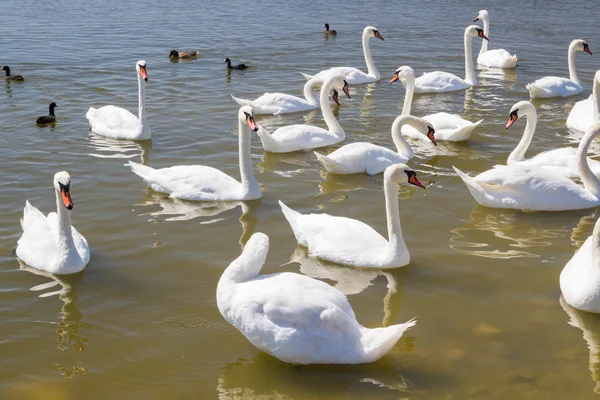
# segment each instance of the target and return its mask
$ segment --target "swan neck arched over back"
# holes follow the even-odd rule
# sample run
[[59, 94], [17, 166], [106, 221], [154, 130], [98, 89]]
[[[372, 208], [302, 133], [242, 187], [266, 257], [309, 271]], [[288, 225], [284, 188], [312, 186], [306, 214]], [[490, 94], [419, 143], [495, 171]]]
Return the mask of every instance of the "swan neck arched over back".
[[74, 248], [74, 242], [72, 234], [71, 218], [70, 213], [64, 206], [61, 194], [57, 189], [55, 189], [57, 209], [57, 225], [58, 247], [59, 254], [67, 255], [70, 250]]
[[137, 73], [138, 79], [138, 117], [140, 125], [140, 131], [144, 137], [150, 138], [150, 133], [146, 122], [145, 109], [145, 82], [141, 74], [139, 72]]
[[269, 240], [267, 236], [261, 233], [254, 233], [246, 244], [240, 256], [236, 259], [226, 268], [221, 277], [218, 284], [217, 293], [222, 287], [246, 282], [255, 278], [258, 276], [266, 260], [269, 248]]
[[310, 79], [305, 83], [303, 91], [306, 99], [311, 105], [315, 106], [319, 106], [319, 100], [315, 95], [313, 91], [313, 88], [317, 81], [316, 79]]
[[386, 206], [386, 213], [388, 232], [388, 238], [390, 249], [394, 253], [399, 254], [405, 246], [402, 232], [399, 212], [398, 195], [398, 184], [393, 177], [393, 168], [388, 167], [388, 168], [384, 174], [384, 191]]
[[364, 56], [368, 71], [368, 75], [369, 75], [375, 78], [375, 80], [380, 80], [380, 74], [373, 61], [370, 48], [370, 39], [371, 37], [369, 33], [369, 29], [367, 27], [363, 32], [362, 39], [362, 43]]
[[469, 32], [469, 28], [466, 29], [464, 36], [464, 42], [465, 64], [465, 81], [473, 86], [477, 85], [473, 63], [472, 48], [472, 37]]
[[401, 115], [411, 115], [413, 96], [414, 98], [415, 84], [415, 78], [414, 73], [406, 78], [405, 90], [406, 90], [403, 107]]
[[399, 155], [403, 155], [409, 159], [414, 157], [414, 152], [412, 148], [404, 138], [401, 133], [401, 128], [406, 124], [410, 125], [417, 129], [415, 125], [416, 118], [409, 115], [401, 115], [395, 119], [392, 125], [391, 132], [392, 138], [395, 146]]
[[577, 84], [581, 86], [581, 82], [578, 77], [576, 69], [576, 65], [575, 62], [577, 41], [573, 41], [570, 45], [569, 47], [568, 54], [568, 65], [570, 78], [569, 79], [573, 81]]
[[584, 187], [596, 197], [600, 200], [600, 180], [592, 171], [588, 163], [587, 154], [589, 147], [594, 139], [600, 132], [600, 124], [598, 122], [591, 126], [582, 138], [578, 148], [576, 157], [577, 159], [577, 169], [579, 173], [581, 181], [583, 182]]
[[[481, 18], [483, 23], [484, 34], [489, 38], [489, 33], [490, 29], [489, 24], [489, 15], [488, 13], [484, 13], [483, 17]], [[481, 50], [480, 48], [479, 56], [488, 51], [488, 44], [489, 44], [487, 40], [482, 40]]]
[[337, 135], [345, 135], [344, 131], [339, 122], [335, 117], [332, 111], [330, 103], [328, 98], [330, 93], [333, 88], [334, 81], [335, 75], [325, 80], [321, 88], [320, 95], [320, 106], [322, 113], [324, 119], [327, 125], [329, 131]]
[[239, 164], [241, 180], [244, 195], [253, 192], [260, 191], [259, 185], [255, 177], [253, 170], [251, 158], [251, 130], [247, 125], [244, 118], [240, 117], [238, 120], [239, 150]]
[[513, 151], [509, 154], [507, 161], [507, 165], [515, 162], [519, 162], [525, 160], [525, 154], [529, 147], [533, 138], [536, 129], [537, 121], [537, 110], [533, 107], [530, 109], [522, 110], [521, 114], [527, 117], [526, 126], [522, 137], [520, 141]]
[[593, 103], [593, 118], [596, 122], [600, 122], [600, 70], [595, 75], [593, 85], [592, 101]]

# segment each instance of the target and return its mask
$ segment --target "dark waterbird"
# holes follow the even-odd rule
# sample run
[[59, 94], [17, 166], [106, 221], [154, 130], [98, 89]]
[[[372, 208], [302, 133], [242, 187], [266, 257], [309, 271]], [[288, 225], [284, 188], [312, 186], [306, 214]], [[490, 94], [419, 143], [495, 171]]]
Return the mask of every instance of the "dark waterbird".
[[40, 116], [36, 121], [37, 124], [44, 124], [53, 123], [57, 120], [54, 113], [54, 109], [57, 107], [56, 103], [52, 102], [49, 106], [49, 115], [45, 116]]
[[22, 75], [11, 75], [11, 72], [9, 67], [8, 66], [4, 66], [1, 70], [5, 71], [5, 78], [6, 80], [15, 81], [24, 81], [24, 79]]
[[176, 50], [171, 50], [169, 56], [172, 59], [185, 59], [194, 58], [199, 55], [199, 51], [189, 51], [179, 52]]
[[230, 70], [232, 69], [239, 70], [243, 70], [248, 68], [250, 67], [245, 64], [231, 65], [231, 61], [229, 58], [225, 58], [223, 62], [227, 64], [227, 68]]
[[330, 27], [328, 23], [326, 23], [324, 24], [325, 30], [325, 34], [330, 35], [337, 35], [337, 31], [335, 30], [330, 30]]

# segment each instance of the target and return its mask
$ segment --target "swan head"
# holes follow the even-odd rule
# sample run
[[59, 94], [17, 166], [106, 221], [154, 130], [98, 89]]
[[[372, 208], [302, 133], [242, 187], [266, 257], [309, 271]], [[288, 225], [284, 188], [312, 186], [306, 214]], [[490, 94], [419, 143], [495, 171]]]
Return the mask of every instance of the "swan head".
[[363, 35], [367, 35], [367, 37], [372, 38], [377, 38], [381, 40], [385, 40], [381, 35], [379, 31], [376, 27], [372, 26], [368, 26], [364, 29], [363, 34]]
[[171, 50], [169, 56], [171, 58], [179, 58], [179, 53], [175, 50]]
[[476, 22], [480, 20], [480, 19], [483, 20], [487, 18], [488, 18], [489, 13], [485, 10], [480, 10], [473, 22]]
[[485, 34], [483, 30], [483, 29], [476, 25], [471, 25], [467, 27], [464, 34], [472, 37], [476, 37], [477, 36], [485, 40], [489, 40], [487, 36]]
[[242, 106], [239, 110], [238, 114], [238, 118], [240, 122], [245, 121], [248, 125], [252, 131], [256, 132], [259, 128], [255, 121], [253, 113], [253, 109], [252, 106], [246, 105], [247, 106]]
[[413, 117], [414, 119], [410, 120], [410, 118], [407, 122], [421, 133], [425, 135], [433, 144], [437, 146], [437, 142], [435, 136], [435, 130], [430, 122], [423, 118]]
[[[336, 88], [341, 89], [346, 95], [349, 99], [351, 98], [349, 90], [349, 85], [344, 76], [340, 74], [334, 74], [328, 76], [325, 80], [323, 84], [324, 86], [328, 84], [334, 89], [334, 93], [337, 93]], [[340, 103], [336, 101], [336, 103]]]
[[399, 163], [387, 167], [384, 173], [384, 179], [389, 180], [395, 182], [399, 184], [409, 184], [417, 186], [425, 189], [425, 185], [418, 179], [416, 173], [403, 163]]
[[583, 51], [591, 55], [592, 55], [592, 53], [589, 47], [589, 45], [586, 40], [580, 39], [576, 39], [571, 42], [570, 48], [574, 47], [576, 51]]
[[333, 89], [332, 98], [337, 105], [340, 105], [339, 100], [339, 95], [337, 90], [335, 89]]
[[405, 88], [410, 82], [414, 84], [415, 80], [415, 74], [413, 69], [409, 66], [400, 66], [394, 73], [392, 79], [388, 82], [391, 84], [399, 79]]
[[521, 116], [528, 116], [536, 113], [536, 110], [532, 103], [528, 101], [521, 101], [513, 105], [509, 113], [509, 119], [506, 125], [506, 129], [513, 125], [516, 120]]
[[148, 77], [147, 70], [146, 62], [143, 60], [139, 60], [136, 64], [136, 69], [138, 73], [144, 80], [144, 81], [148, 81]]
[[55, 174], [54, 179], [54, 186], [56, 191], [60, 193], [63, 201], [64, 206], [70, 211], [73, 207], [73, 202], [71, 197], [70, 190], [71, 179], [69, 174], [65, 171], [62, 171]]

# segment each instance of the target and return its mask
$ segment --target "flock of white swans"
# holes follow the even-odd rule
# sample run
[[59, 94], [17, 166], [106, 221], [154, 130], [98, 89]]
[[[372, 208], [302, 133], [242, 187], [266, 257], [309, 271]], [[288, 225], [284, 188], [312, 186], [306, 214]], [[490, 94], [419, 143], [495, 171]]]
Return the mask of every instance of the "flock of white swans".
[[[438, 93], [462, 90], [477, 85], [472, 52], [472, 38], [481, 38], [483, 43], [477, 59], [478, 64], [493, 68], [516, 68], [517, 57], [502, 49], [488, 49], [489, 14], [482, 9], [475, 20], [483, 20], [483, 29], [475, 25], [468, 26], [464, 32], [465, 62], [465, 79], [443, 71], [428, 72], [416, 78], [413, 68], [403, 66], [397, 69], [389, 83], [400, 81], [406, 90], [402, 114], [392, 123], [391, 132], [395, 150], [368, 143], [351, 143], [328, 154], [322, 151], [314, 153], [326, 170], [334, 174], [383, 174], [388, 233], [387, 239], [359, 220], [325, 214], [302, 214], [278, 202], [299, 244], [308, 248], [311, 256], [352, 267], [383, 269], [402, 267], [410, 262], [409, 251], [403, 238], [397, 192], [400, 183], [426, 188], [407, 164], [414, 154], [408, 140], [465, 141], [482, 121], [470, 122], [457, 115], [442, 112], [421, 117], [410, 115], [413, 93]], [[217, 286], [217, 305], [223, 317], [238, 329], [256, 347], [286, 362], [298, 364], [325, 363], [363, 363], [377, 360], [389, 352], [406, 330], [416, 324], [415, 320], [392, 326], [370, 329], [359, 324], [345, 295], [328, 284], [305, 275], [288, 272], [259, 276], [269, 250], [269, 238], [261, 233], [255, 233], [246, 244], [241, 255], [226, 268]], [[362, 33], [362, 43], [367, 69], [366, 73], [356, 68], [338, 67], [307, 76], [303, 98], [281, 93], [266, 93], [253, 101], [233, 97], [238, 105], [240, 181], [215, 168], [201, 165], [183, 165], [159, 169], [132, 162], [129, 167], [155, 191], [168, 194], [173, 198], [197, 201], [241, 201], [261, 198], [261, 190], [253, 171], [250, 155], [251, 133], [256, 132], [266, 151], [280, 153], [312, 150], [343, 142], [345, 131], [332, 112], [329, 97], [338, 102], [338, 90], [350, 97], [348, 85], [376, 82], [381, 78], [371, 55], [370, 39], [385, 40], [376, 27], [367, 26]], [[534, 136], [537, 118], [535, 107], [529, 101], [519, 101], [510, 110], [507, 128], [520, 118], [528, 119], [521, 142], [507, 157], [506, 165], [496, 166], [473, 177], [455, 168], [475, 200], [483, 206], [533, 211], [575, 210], [600, 206], [600, 163], [587, 158], [588, 146], [600, 132], [600, 74], [599, 70], [594, 76], [592, 96], [575, 104], [567, 120], [568, 127], [584, 132], [578, 148], [558, 148], [526, 158], [525, 154]], [[90, 261], [88, 242], [71, 224], [71, 178], [64, 170], [53, 176], [58, 212], [45, 215], [27, 201], [21, 223], [23, 231], [16, 252], [17, 256], [30, 267], [56, 274], [68, 274], [80, 272]], [[600, 222], [596, 222], [594, 231], [565, 267], [560, 277], [560, 286], [566, 302], [577, 309], [600, 313]], [[138, 116], [116, 106], [90, 108], [86, 115], [94, 133], [115, 139], [146, 140], [152, 136], [146, 119], [144, 87], [148, 77], [145, 60], [136, 64], [139, 92]], [[568, 50], [569, 78], [546, 76], [527, 85], [531, 98], [567, 97], [581, 93], [584, 87], [576, 72], [575, 59], [578, 50], [592, 54], [585, 40], [573, 40]], [[255, 115], [299, 112], [321, 108], [326, 128], [309, 125], [288, 125], [269, 133], [255, 122]], [[319, 98], [313, 94], [313, 87], [321, 86]]]

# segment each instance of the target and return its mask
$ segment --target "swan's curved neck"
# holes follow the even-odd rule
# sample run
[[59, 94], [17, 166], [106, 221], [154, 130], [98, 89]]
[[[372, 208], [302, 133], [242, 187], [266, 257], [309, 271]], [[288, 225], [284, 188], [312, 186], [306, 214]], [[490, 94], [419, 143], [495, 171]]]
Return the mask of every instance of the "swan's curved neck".
[[569, 46], [568, 55], [568, 65], [570, 77], [570, 80], [574, 81], [577, 84], [581, 86], [581, 82], [578, 77], [576, 69], [575, 61], [576, 51], [576, 45], [577, 44], [573, 43]]
[[596, 223], [593, 230], [592, 237], [592, 264], [596, 267], [598, 272], [600, 273], [600, 217]]
[[138, 72], [138, 117], [140, 124], [140, 132], [145, 133], [148, 137], [150, 132], [146, 122], [145, 109], [145, 82], [141, 75]]
[[527, 121], [525, 129], [522, 137], [520, 141], [513, 151], [509, 154], [507, 161], [507, 165], [516, 162], [523, 161], [525, 158], [525, 154], [529, 147], [534, 135], [536, 129], [537, 121], [537, 113], [535, 109], [526, 113]]
[[465, 64], [465, 81], [473, 86], [477, 85], [473, 63], [472, 48], [472, 36], [466, 31], [464, 35], [464, 42]]
[[593, 106], [593, 118], [596, 122], [600, 122], [600, 79], [594, 79], [593, 88], [592, 98]]
[[587, 154], [589, 147], [596, 136], [600, 133], [600, 129], [590, 129], [582, 138], [577, 151], [577, 169], [584, 186], [586, 190], [590, 192], [600, 200], [600, 180], [592, 171], [588, 163]]
[[243, 118], [238, 120], [239, 138], [239, 163], [241, 182], [244, 194], [261, 190], [255, 176], [253, 170], [251, 158], [251, 150], [250, 146], [251, 142], [251, 131]]
[[333, 88], [333, 84], [332, 80], [328, 80], [321, 88], [320, 95], [320, 105], [323, 117], [327, 125], [329, 131], [337, 135], [341, 135], [345, 137], [345, 133], [339, 122], [335, 117], [332, 111], [330, 103], [328, 98], [330, 93]]
[[398, 196], [398, 184], [390, 178], [386, 176], [384, 179], [384, 191], [386, 206], [386, 210], [388, 233], [388, 237], [390, 248], [394, 251], [400, 251], [403, 246], [405, 246], [402, 233], [399, 211]]
[[303, 91], [304, 91], [304, 95], [306, 99], [311, 105], [315, 106], [319, 106], [319, 99], [317, 98], [313, 92], [313, 88], [314, 86], [317, 82], [315, 79], [311, 79], [305, 83]]
[[365, 60], [368, 70], [368, 75], [373, 76], [376, 80], [380, 80], [380, 74], [373, 61], [370, 48], [370, 35], [367, 31], [363, 32], [362, 43]]
[[[489, 15], [486, 15], [482, 18], [484, 33], [489, 39], [489, 30], [490, 32], [489, 23]], [[479, 56], [488, 51], [488, 44], [489, 44], [487, 40], [482, 40], [481, 50], [480, 48]]]
[[[401, 115], [395, 119], [392, 125], [391, 132], [392, 138], [397, 150], [398, 154], [405, 156], [410, 159], [414, 156], [414, 152], [412, 148], [404, 138], [401, 133], [401, 129], [403, 125], [408, 124], [408, 119], [413, 117], [409, 115]], [[405, 102], [406, 105], [406, 99]]]
[[414, 94], [415, 86], [415, 81], [412, 79], [408, 79], [407, 78], [405, 88], [406, 86], [406, 90], [403, 107], [401, 114], [402, 116], [406, 116], [411, 114], [412, 104]]
[[57, 226], [58, 240], [58, 244], [59, 252], [64, 254], [69, 252], [70, 250], [74, 248], [74, 242], [72, 234], [71, 219], [70, 212], [64, 207], [62, 197], [59, 191], [55, 189], [57, 208], [57, 214], [58, 222]]

